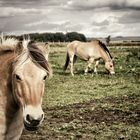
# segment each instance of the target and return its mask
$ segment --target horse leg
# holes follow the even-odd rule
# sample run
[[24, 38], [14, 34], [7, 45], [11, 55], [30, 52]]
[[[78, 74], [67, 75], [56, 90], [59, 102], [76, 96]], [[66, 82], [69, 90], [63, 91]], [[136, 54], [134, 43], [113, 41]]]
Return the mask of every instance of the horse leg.
[[77, 58], [76, 54], [75, 56], [74, 54], [73, 61], [73, 66], [75, 62], [76, 62]]
[[70, 56], [70, 67], [71, 75], [74, 76], [73, 69], [73, 64], [74, 66], [73, 62], [74, 56], [75, 55]]
[[97, 68], [99, 64], [99, 60], [98, 59], [95, 63], [94, 72], [95, 73], [97, 74]]
[[93, 65], [94, 59], [95, 58], [91, 58], [88, 60], [88, 64], [85, 70], [85, 75], [87, 75], [88, 69], [91, 68], [92, 63]]

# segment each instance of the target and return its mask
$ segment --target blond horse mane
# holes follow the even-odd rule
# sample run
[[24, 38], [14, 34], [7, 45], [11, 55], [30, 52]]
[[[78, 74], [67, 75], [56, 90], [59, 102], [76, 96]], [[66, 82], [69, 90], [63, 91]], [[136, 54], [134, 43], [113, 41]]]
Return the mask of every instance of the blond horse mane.
[[[1, 34], [0, 39], [0, 51], [4, 51], [11, 50], [11, 51], [16, 49], [16, 46], [19, 45], [17, 44], [21, 42], [17, 39], [13, 37], [4, 37], [3, 34]], [[30, 38], [28, 37], [29, 38], [24, 38], [22, 42], [23, 49], [24, 47], [26, 49], [28, 45], [29, 41], [30, 43]]]
[[50, 66], [49, 65], [48, 61], [45, 56], [44, 52], [47, 53], [48, 53], [48, 50], [45, 50], [45, 47], [40, 47], [43, 45], [40, 45], [31, 41], [29, 37], [25, 39], [25, 37], [22, 42], [17, 39], [12, 37], [6, 38], [2, 36], [0, 38], [0, 52], [4, 52], [11, 51], [18, 52], [19, 54], [16, 59], [18, 61], [21, 63], [25, 61], [26, 61], [27, 58], [30, 57], [34, 63], [39, 64], [42, 68], [46, 69], [47, 72], [49, 76], [52, 76], [52, 71]]
[[15, 38], [11, 38], [13, 37], [6, 38], [2, 36], [0, 38], [0, 51], [3, 51], [12, 50], [10, 51], [15, 50], [15, 47], [18, 43], [20, 41]]

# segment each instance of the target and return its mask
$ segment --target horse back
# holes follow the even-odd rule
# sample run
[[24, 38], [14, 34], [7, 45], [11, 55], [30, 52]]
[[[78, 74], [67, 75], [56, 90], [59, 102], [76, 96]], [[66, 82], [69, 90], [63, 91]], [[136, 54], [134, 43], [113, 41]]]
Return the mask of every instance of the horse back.
[[94, 43], [94, 44], [91, 42], [86, 42], [74, 41], [67, 46], [68, 53], [72, 53], [84, 60], [89, 60], [90, 57], [91, 59], [91, 57], [96, 59], [100, 58], [100, 52], [98, 48], [98, 43]]

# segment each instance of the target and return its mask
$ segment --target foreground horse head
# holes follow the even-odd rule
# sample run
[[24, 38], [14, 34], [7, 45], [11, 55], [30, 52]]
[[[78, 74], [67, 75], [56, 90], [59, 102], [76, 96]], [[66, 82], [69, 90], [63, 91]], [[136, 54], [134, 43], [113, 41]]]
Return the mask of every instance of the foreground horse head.
[[[6, 72], [7, 74], [5, 79], [3, 79], [7, 86], [1, 85], [0, 94], [2, 94], [1, 97], [6, 95], [8, 100], [4, 101], [6, 105], [4, 103], [5, 108], [2, 109], [6, 112], [6, 118], [3, 119], [8, 123], [6, 123], [7, 127], [3, 127], [3, 135], [6, 131], [6, 135], [5, 137], [10, 139], [11, 135], [15, 135], [11, 134], [10, 130], [14, 128], [19, 134], [15, 134], [16, 136], [11, 136], [13, 137], [17, 137], [21, 134], [23, 127], [22, 128], [23, 124], [27, 130], [36, 130], [43, 120], [44, 116], [44, 113], [41, 106], [42, 104], [42, 100], [44, 92], [45, 85], [45, 81], [52, 73], [50, 66], [47, 59], [48, 58], [48, 54], [45, 49], [48, 49], [48, 45], [40, 45], [29, 40], [24, 40], [21, 42], [15, 40], [15, 44], [10, 46], [5, 44], [1, 50], [0, 60], [2, 60], [5, 61], [5, 65], [3, 67], [3, 71], [1, 70], [0, 72]], [[4, 60], [4, 57], [7, 57], [7, 60]], [[15, 127], [16, 124], [19, 127]], [[3, 63], [0, 61], [0, 65], [1, 64]], [[9, 115], [11, 112], [12, 116]], [[14, 39], [11, 39], [11, 43], [12, 41]], [[7, 72], [5, 71], [4, 70], [7, 70]], [[0, 135], [1, 137], [1, 132]]]
[[97, 73], [97, 67], [99, 63], [99, 59], [101, 58], [103, 59], [105, 63], [105, 67], [110, 73], [111, 74], [115, 74], [113, 61], [112, 58], [112, 57], [109, 51], [105, 45], [105, 44], [98, 40], [94, 40], [96, 41], [86, 42], [74, 41], [68, 44], [67, 47], [67, 53], [66, 60], [64, 68], [65, 71], [70, 63], [70, 69], [72, 76], [74, 75], [73, 70], [73, 66], [76, 61], [77, 57], [78, 57], [83, 60], [85, 60], [89, 63], [88, 64], [85, 70], [85, 74], [87, 73], [89, 68], [90, 68], [94, 61], [96, 62], [94, 70], [95, 73]]
[[32, 43], [28, 43], [28, 41], [23, 41], [23, 47], [27, 47], [28, 48], [23, 48], [22, 52], [17, 52], [21, 54], [15, 59], [15, 61], [12, 66], [13, 68], [12, 79], [13, 89], [13, 93], [15, 98], [19, 104], [23, 109], [23, 115], [25, 127], [28, 129], [32, 127], [33, 128], [37, 127], [42, 121], [44, 117], [44, 114], [41, 107], [42, 103], [42, 98], [44, 93], [45, 81], [47, 77], [48, 77], [50, 72], [48, 63], [41, 51]]

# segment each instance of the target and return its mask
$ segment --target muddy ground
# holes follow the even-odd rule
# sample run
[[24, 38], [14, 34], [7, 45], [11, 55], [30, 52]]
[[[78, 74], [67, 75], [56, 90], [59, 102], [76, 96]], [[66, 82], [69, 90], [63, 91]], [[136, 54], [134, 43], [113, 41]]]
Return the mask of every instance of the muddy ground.
[[[114, 97], [109, 97], [101, 100], [95, 99], [97, 100], [90, 100], [89, 102], [79, 103], [74, 104], [65, 106], [60, 106], [49, 108], [44, 108], [45, 110], [45, 119], [42, 125], [39, 129], [38, 131], [34, 132], [24, 131], [21, 140], [32, 140], [30, 139], [39, 140], [67, 140], [72, 139], [79, 140], [106, 139], [129, 139], [133, 138], [138, 139], [140, 138], [140, 134], [138, 134], [138, 129], [134, 129], [136, 128], [140, 128], [140, 95], [138, 94], [132, 94], [128, 96]], [[105, 134], [104, 139], [100, 136], [101, 135]]]

